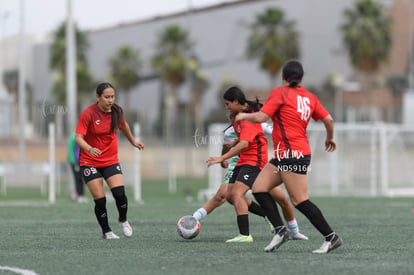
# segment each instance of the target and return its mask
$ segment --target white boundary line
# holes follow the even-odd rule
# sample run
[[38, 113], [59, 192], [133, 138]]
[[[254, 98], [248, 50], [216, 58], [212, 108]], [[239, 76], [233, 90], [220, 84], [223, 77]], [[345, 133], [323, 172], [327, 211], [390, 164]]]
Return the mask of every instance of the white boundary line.
[[0, 203], [0, 207], [3, 206], [48, 206], [53, 205], [47, 201], [40, 201], [22, 200], [11, 200], [9, 201], [1, 201]]
[[4, 266], [0, 266], [0, 271], [3, 270], [11, 271], [12, 272], [23, 275], [38, 275], [37, 273], [31, 270], [20, 269], [20, 268]]

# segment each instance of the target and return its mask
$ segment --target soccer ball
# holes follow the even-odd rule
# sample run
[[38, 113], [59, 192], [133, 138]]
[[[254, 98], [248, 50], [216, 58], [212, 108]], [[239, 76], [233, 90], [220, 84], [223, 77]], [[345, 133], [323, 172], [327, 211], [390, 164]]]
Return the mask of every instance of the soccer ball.
[[185, 239], [192, 239], [194, 238], [199, 234], [200, 230], [200, 224], [198, 220], [192, 216], [191, 215], [187, 215], [180, 218], [177, 224], [177, 231], [180, 236]]

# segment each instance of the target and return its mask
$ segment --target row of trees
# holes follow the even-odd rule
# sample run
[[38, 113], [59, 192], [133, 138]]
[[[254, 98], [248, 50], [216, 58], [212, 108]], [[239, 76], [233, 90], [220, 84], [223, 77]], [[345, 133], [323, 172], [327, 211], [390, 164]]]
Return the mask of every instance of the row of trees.
[[[192, 93], [190, 117], [194, 118], [198, 128], [202, 129], [202, 121], [200, 117], [200, 100], [209, 83], [198, 58], [194, 53], [194, 45], [189, 36], [189, 32], [178, 25], [169, 25], [159, 33], [155, 54], [151, 59], [151, 67], [158, 75], [167, 88], [164, 97], [164, 101], [161, 105], [165, 110], [161, 112], [165, 126], [174, 125], [177, 112], [177, 92], [180, 86], [189, 81]], [[377, 71], [381, 64], [387, 60], [392, 45], [391, 34], [391, 21], [383, 7], [378, 2], [370, 0], [358, 0], [353, 8], [344, 11], [344, 23], [341, 27], [343, 41], [348, 53], [351, 63], [357, 71], [366, 76], [370, 76]], [[271, 87], [275, 86], [276, 78], [282, 66], [287, 60], [300, 57], [299, 33], [296, 28], [295, 22], [287, 20], [285, 13], [280, 9], [271, 7], [256, 16], [254, 21], [250, 28], [251, 32], [247, 42], [246, 51], [246, 57], [259, 60], [259, 67], [268, 74], [271, 80]], [[125, 93], [126, 102], [130, 102], [130, 93], [140, 82], [143, 63], [137, 50], [131, 45], [123, 45], [109, 58], [110, 76], [111, 80], [121, 92]], [[51, 54], [50, 65], [56, 73], [53, 91], [57, 101], [61, 104], [65, 104], [65, 45], [65, 24], [61, 24], [54, 34], [54, 41], [51, 47]], [[79, 98], [81, 102], [85, 93], [91, 91], [95, 85], [94, 80], [88, 70], [86, 54], [88, 47], [87, 36], [76, 28], [76, 34], [77, 70]]]

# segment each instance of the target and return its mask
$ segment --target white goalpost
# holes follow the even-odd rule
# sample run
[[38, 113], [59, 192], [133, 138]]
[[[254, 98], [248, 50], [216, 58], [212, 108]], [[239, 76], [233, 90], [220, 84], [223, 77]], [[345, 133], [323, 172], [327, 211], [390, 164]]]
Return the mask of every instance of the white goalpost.
[[55, 170], [56, 166], [55, 149], [56, 146], [55, 141], [55, 125], [54, 123], [50, 123], [48, 127], [49, 133], [49, 195], [48, 199], [50, 203], [55, 203], [56, 201], [56, 183]]
[[[224, 175], [223, 170], [220, 165], [214, 165], [208, 168], [208, 188], [198, 191], [198, 200], [210, 199], [214, 195], [221, 184]], [[208, 128], [208, 134], [207, 139], [209, 140], [203, 141], [208, 143], [208, 156], [217, 156], [221, 154], [221, 150], [223, 142], [223, 131], [228, 125], [221, 123], [213, 123]]]
[[[141, 152], [137, 149], [135, 149], [134, 154], [134, 177], [133, 175], [134, 181], [134, 185], [133, 183], [134, 189], [134, 200], [142, 203], [142, 191], [141, 170]], [[136, 140], [140, 141], [141, 139], [140, 128], [140, 124], [136, 123], [135, 125], [134, 123], [134, 136]]]

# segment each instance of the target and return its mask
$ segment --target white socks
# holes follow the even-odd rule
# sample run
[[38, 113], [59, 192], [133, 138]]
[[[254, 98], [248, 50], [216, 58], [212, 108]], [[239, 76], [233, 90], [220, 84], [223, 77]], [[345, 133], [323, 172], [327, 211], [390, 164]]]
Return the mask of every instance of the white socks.
[[199, 221], [203, 219], [207, 216], [207, 212], [204, 208], [200, 208], [198, 209], [194, 212], [193, 217], [194, 217]]
[[292, 233], [294, 235], [300, 232], [299, 231], [298, 225], [296, 219], [294, 219], [292, 220], [287, 222], [288, 226], [288, 228]]

